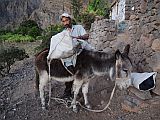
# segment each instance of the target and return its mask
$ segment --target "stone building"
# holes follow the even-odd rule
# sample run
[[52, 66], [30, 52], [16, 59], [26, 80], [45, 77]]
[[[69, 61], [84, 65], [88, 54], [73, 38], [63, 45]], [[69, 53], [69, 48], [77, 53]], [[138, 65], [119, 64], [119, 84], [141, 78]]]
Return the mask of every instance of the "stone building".
[[116, 20], [116, 21], [120, 22], [124, 20], [125, 20], [125, 6], [126, 2], [125, 4], [126, 0], [114, 0], [111, 5], [112, 10], [111, 13], [111, 18], [112, 20]]
[[139, 5], [139, 0], [138, 3], [134, 0], [113, 0], [111, 3], [111, 19], [113, 20], [117, 20], [115, 21], [120, 22], [125, 20], [129, 20], [130, 16], [133, 14], [134, 14], [135, 11], [137, 11], [137, 5]]

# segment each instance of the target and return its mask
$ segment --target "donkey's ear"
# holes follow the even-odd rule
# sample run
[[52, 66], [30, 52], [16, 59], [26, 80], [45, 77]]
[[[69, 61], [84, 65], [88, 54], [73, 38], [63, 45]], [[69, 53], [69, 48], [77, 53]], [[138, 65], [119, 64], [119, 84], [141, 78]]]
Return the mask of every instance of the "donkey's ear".
[[118, 50], [116, 50], [115, 54], [116, 60], [120, 59], [121, 57], [121, 52]]
[[123, 53], [127, 55], [127, 57], [129, 52], [130, 46], [128, 43], [124, 49]]

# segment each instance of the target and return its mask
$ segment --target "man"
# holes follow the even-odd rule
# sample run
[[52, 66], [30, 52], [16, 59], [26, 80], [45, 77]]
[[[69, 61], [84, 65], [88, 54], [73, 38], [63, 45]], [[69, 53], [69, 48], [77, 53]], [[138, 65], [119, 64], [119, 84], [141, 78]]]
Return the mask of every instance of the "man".
[[[67, 13], [63, 13], [60, 17], [60, 19], [65, 28], [64, 30], [65, 30], [69, 31], [71, 36], [73, 39], [73, 46], [78, 48], [91, 50], [92, 49], [93, 49], [90, 44], [89, 45], [87, 41], [84, 40], [88, 40], [89, 36], [86, 32], [82, 25], [72, 25], [72, 17]], [[65, 87], [64, 96], [63, 94], [62, 98], [70, 98], [71, 96], [71, 92], [73, 81], [71, 82], [67, 82], [65, 83], [66, 89]], [[65, 58], [64, 63], [66, 63], [67, 68], [70, 72], [74, 74], [74, 67], [72, 63], [68, 62], [67, 63], [68, 59], [66, 59]]]

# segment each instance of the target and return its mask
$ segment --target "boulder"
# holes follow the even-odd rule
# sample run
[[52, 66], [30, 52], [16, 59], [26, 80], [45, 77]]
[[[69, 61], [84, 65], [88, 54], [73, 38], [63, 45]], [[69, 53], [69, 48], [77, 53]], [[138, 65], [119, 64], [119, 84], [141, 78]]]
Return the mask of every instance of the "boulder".
[[160, 95], [160, 74], [158, 74], [156, 78], [156, 85], [155, 89], [152, 90], [153, 92], [159, 95]]
[[158, 72], [160, 73], [160, 51], [153, 53], [153, 55], [151, 57], [147, 58], [146, 59], [146, 60], [149, 65], [153, 70], [153, 71]]
[[143, 100], [151, 99], [152, 97], [149, 91], [141, 91], [137, 89], [134, 87], [129, 87], [128, 90], [139, 98]]
[[160, 39], [155, 39], [152, 44], [151, 48], [156, 51], [160, 51]]
[[147, 0], [141, 0], [140, 3], [140, 9], [141, 13], [145, 13], [147, 9]]
[[149, 104], [146, 103], [142, 100], [135, 97], [130, 96], [126, 96], [125, 95], [124, 100], [121, 104], [122, 105], [122, 109], [128, 112], [140, 113], [142, 109], [143, 108], [147, 107]]
[[150, 33], [150, 35], [144, 35], [142, 34], [140, 38], [140, 41], [143, 41], [145, 43], [146, 47], [151, 47], [153, 41]]
[[129, 19], [131, 20], [135, 20], [136, 19], [136, 15], [131, 15]]

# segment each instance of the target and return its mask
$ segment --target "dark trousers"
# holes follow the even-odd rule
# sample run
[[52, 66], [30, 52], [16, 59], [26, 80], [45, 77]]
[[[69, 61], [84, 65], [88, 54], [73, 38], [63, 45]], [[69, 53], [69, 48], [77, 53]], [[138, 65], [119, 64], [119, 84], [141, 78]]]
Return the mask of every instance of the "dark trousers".
[[71, 95], [72, 88], [73, 82], [73, 81], [69, 82], [66, 82], [65, 85], [66, 87], [64, 92], [66, 93], [64, 94]]

